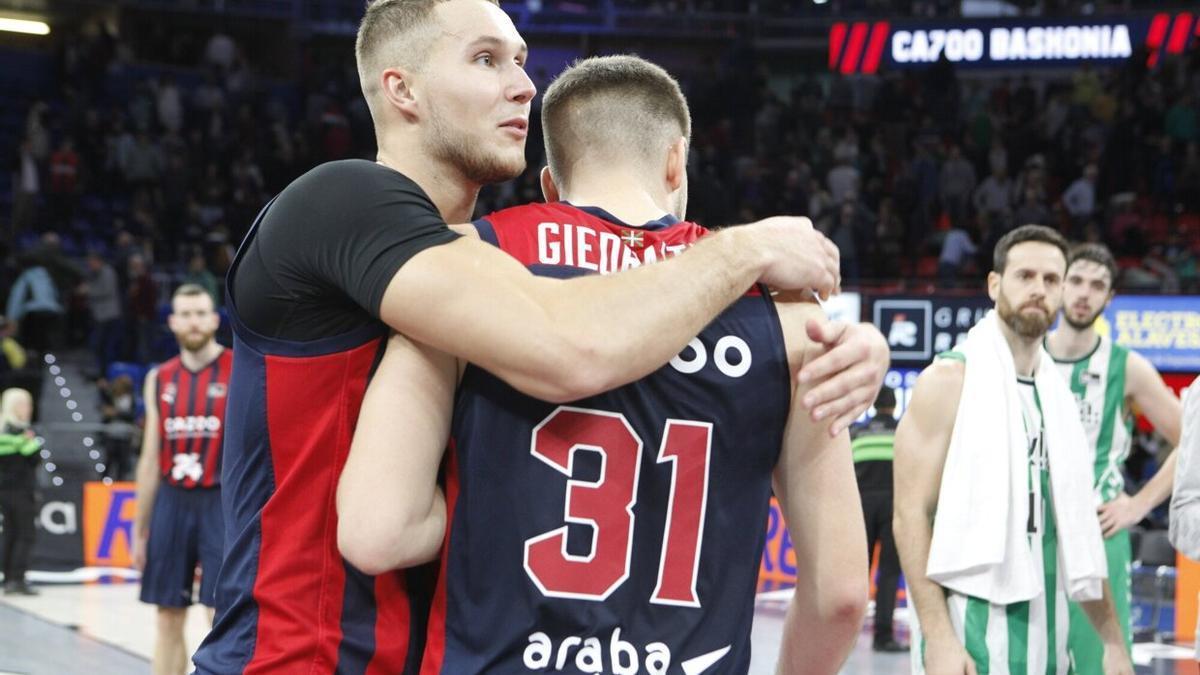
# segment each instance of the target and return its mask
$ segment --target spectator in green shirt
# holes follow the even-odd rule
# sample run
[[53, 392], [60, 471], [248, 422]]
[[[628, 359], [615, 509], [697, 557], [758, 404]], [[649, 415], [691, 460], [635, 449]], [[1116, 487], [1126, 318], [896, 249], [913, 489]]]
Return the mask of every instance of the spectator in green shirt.
[[25, 389], [9, 388], [0, 395], [0, 512], [4, 517], [3, 556], [4, 589], [7, 594], [36, 595], [37, 591], [28, 584], [25, 577], [35, 537], [34, 521], [37, 511], [36, 484], [36, 470], [40, 460], [39, 453], [41, 445], [30, 425], [33, 408], [32, 396]]

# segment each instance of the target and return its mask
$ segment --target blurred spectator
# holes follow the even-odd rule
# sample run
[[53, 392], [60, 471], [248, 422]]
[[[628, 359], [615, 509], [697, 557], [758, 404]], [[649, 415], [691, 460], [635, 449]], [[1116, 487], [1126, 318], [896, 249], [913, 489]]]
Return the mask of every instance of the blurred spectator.
[[36, 470], [41, 461], [38, 453], [42, 446], [31, 427], [33, 402], [30, 392], [10, 387], [0, 397], [0, 511], [3, 515], [3, 554], [4, 590], [7, 595], [38, 595], [25, 578], [36, 536], [35, 520], [37, 516], [38, 506]]
[[849, 200], [843, 203], [828, 233], [829, 238], [839, 248], [841, 265], [842, 280], [852, 283], [857, 282], [861, 273], [861, 261], [859, 253], [862, 248], [863, 230], [866, 226], [861, 217], [856, 203]]
[[1098, 176], [1098, 170], [1095, 164], [1088, 164], [1084, 169], [1083, 174], [1071, 184], [1062, 196], [1062, 203], [1073, 222], [1073, 234], [1077, 228], [1081, 230], [1083, 225], [1092, 218], [1095, 212], [1096, 198], [1096, 180]]
[[56, 151], [51, 155], [49, 167], [50, 176], [48, 193], [52, 224], [55, 228], [69, 228], [77, 207], [79, 183], [80, 157], [75, 151], [73, 139], [69, 136], [65, 136]]
[[87, 276], [80, 290], [85, 294], [92, 321], [91, 343], [97, 369], [95, 378], [104, 377], [110, 363], [116, 360], [121, 338], [121, 300], [115, 271], [98, 251], [90, 251], [87, 257]]
[[13, 336], [13, 327], [4, 316], [0, 316], [0, 365], [5, 373], [12, 371], [24, 369], [28, 361], [28, 357], [25, 350]]
[[904, 224], [895, 210], [895, 203], [892, 198], [886, 197], [881, 200], [874, 236], [874, 245], [871, 249], [871, 276], [878, 278], [896, 278], [902, 275], [903, 243]]
[[45, 117], [50, 107], [44, 101], [38, 100], [32, 104], [26, 116], [25, 137], [30, 142], [30, 150], [36, 162], [40, 165], [47, 161], [50, 151], [51, 143], [49, 130], [45, 121]]
[[1169, 236], [1168, 243], [1165, 252], [1166, 259], [1173, 269], [1181, 291], [1190, 293], [1200, 288], [1200, 273], [1196, 253], [1192, 245], [1177, 229], [1173, 229]]
[[1196, 95], [1195, 91], [1189, 91], [1182, 96], [1167, 110], [1164, 122], [1165, 131], [1172, 140], [1184, 143], [1189, 143], [1200, 140], [1200, 123], [1196, 106]]
[[139, 363], [148, 363], [152, 357], [150, 352], [157, 320], [157, 289], [147, 267], [145, 259], [139, 254], [133, 254], [127, 259], [128, 273], [127, 312], [129, 329], [126, 333], [128, 342], [132, 348], [133, 360]]
[[183, 103], [182, 96], [173, 77], [167, 76], [158, 84], [156, 91], [156, 106], [159, 122], [163, 129], [170, 133], [177, 133], [182, 130], [184, 117]]
[[129, 375], [120, 375], [110, 383], [103, 379], [99, 380], [100, 407], [101, 417], [104, 427], [100, 434], [100, 442], [106, 453], [104, 476], [116, 480], [125, 480], [131, 477], [137, 439], [137, 428], [135, 424], [137, 416], [137, 405], [134, 384]]
[[182, 280], [182, 284], [193, 284], [205, 289], [213, 299], [215, 306], [220, 306], [221, 296], [217, 279], [208, 268], [204, 254], [196, 251], [189, 259], [187, 273]]
[[845, 158], [837, 159], [837, 165], [829, 171], [827, 181], [829, 192], [834, 203], [842, 203], [849, 196], [858, 192], [861, 177], [859, 171]]
[[938, 277], [941, 282], [952, 284], [956, 282], [963, 273], [965, 263], [977, 254], [978, 248], [972, 240], [970, 234], [964, 229], [960, 227], [953, 227], [946, 232], [938, 262]]
[[12, 211], [9, 236], [9, 241], [15, 243], [21, 233], [37, 228], [38, 220], [37, 212], [39, 195], [41, 191], [40, 171], [31, 140], [27, 136], [21, 143], [13, 165], [13, 175], [12, 179], [13, 193]]
[[156, 190], [163, 170], [163, 160], [157, 144], [153, 142], [149, 134], [144, 131], [139, 131], [134, 144], [127, 153], [124, 167], [126, 180], [133, 189], [141, 189]]
[[1018, 226], [1029, 224], [1051, 225], [1051, 218], [1049, 210], [1042, 201], [1040, 192], [1035, 186], [1026, 186], [1023, 200], [1016, 210], [1013, 215], [1013, 225]]
[[949, 148], [947, 157], [942, 166], [939, 179], [942, 202], [953, 223], [961, 223], [965, 221], [970, 198], [976, 188], [977, 178], [973, 165], [962, 156], [960, 147], [953, 143]]
[[1013, 193], [1013, 184], [1004, 168], [994, 168], [992, 173], [979, 185], [973, 196], [973, 203], [978, 212], [995, 212], [1005, 214], [1010, 213]]
[[63, 312], [58, 292], [47, 269], [34, 259], [27, 257], [23, 270], [10, 290], [7, 302], [6, 317], [19, 326], [20, 342], [34, 350], [43, 353], [51, 348], [56, 325]]
[[223, 73], [227, 73], [232, 67], [237, 56], [237, 45], [233, 38], [224, 32], [218, 31], [210, 37], [204, 51], [204, 63], [214, 67]]

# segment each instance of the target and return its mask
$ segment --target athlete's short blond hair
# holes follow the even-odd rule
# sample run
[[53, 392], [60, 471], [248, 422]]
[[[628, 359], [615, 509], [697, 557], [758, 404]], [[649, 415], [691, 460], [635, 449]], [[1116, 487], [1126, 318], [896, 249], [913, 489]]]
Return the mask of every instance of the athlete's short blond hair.
[[548, 164], [552, 175], [561, 187], [569, 182], [572, 165], [584, 156], [593, 161], [624, 161], [631, 158], [649, 163], [661, 160], [669, 146], [679, 138], [690, 139], [691, 121], [686, 100], [676, 80], [662, 68], [637, 56], [620, 55], [589, 58], [578, 61], [558, 76], [545, 92], [541, 112]]

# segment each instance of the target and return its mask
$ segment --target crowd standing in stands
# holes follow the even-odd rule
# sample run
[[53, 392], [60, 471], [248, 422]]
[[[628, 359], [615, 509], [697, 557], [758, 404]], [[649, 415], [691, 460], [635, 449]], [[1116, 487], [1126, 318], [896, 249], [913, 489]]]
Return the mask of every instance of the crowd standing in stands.
[[[777, 212], [807, 215], [841, 248], [846, 285], [912, 283], [967, 285], [991, 264], [983, 259], [1002, 235], [1021, 223], [1045, 223], [1076, 240], [1104, 242], [1122, 265], [1117, 291], [1200, 292], [1200, 48], [1162, 57], [1153, 68], [1140, 53], [1121, 66], [998, 78], [967, 78], [945, 60], [927, 69], [858, 77], [774, 70], [742, 40], [673, 69], [694, 110], [689, 213], [704, 224], [747, 222]], [[0, 181], [0, 302], [5, 302], [6, 334], [34, 353], [85, 345], [95, 354], [97, 378], [114, 359], [151, 363], [173, 354], [174, 344], [164, 325], [164, 305], [171, 289], [184, 281], [205, 287], [222, 306], [224, 277], [237, 243], [262, 205], [292, 179], [325, 160], [374, 156], [372, 125], [351, 63], [309, 57], [288, 82], [270, 78], [236, 38], [219, 29], [206, 36], [151, 31], [136, 41], [105, 22], [88, 21], [58, 40], [53, 87], [0, 101], [0, 114], [14, 120], [9, 171]], [[526, 174], [480, 194], [479, 214], [541, 198], [537, 171], [544, 163], [539, 127], [532, 125]], [[650, 3], [543, 0], [545, 10], [747, 11], [743, 4], [712, 0], [662, 0]], [[895, 9], [892, 2], [833, 0], [828, 9], [858, 16]], [[816, 12], [803, 2], [753, 2], [750, 13]], [[946, 16], [958, 3], [912, 2], [913, 16]], [[1061, 13], [1069, 3], [1043, 3], [1045, 14]], [[534, 72], [543, 87], [553, 73]]]

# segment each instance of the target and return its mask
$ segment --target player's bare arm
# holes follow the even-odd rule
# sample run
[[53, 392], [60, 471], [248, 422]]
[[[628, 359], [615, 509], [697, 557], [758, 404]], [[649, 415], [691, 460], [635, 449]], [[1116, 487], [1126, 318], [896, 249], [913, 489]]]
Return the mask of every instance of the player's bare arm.
[[943, 359], [926, 368], [918, 378], [908, 407], [896, 430], [894, 469], [895, 493], [894, 533], [909, 594], [915, 605], [926, 646], [924, 656], [926, 672], [930, 675], [975, 675], [975, 665], [953, 631], [943, 588], [926, 577], [926, 570], [941, 481], [962, 389], [965, 365], [957, 360]]
[[1103, 599], [1080, 603], [1090, 622], [1102, 639], [1104, 646], [1103, 668], [1105, 675], [1133, 675], [1134, 671], [1126, 646], [1122, 629], [1115, 610], [1110, 583], [1106, 580], [1103, 585]]
[[772, 218], [747, 226], [729, 228], [705, 238], [686, 252], [670, 260], [614, 275], [585, 277], [564, 282], [535, 276], [506, 254], [478, 240], [466, 238], [424, 250], [399, 269], [388, 286], [379, 311], [384, 321], [405, 335], [482, 366], [529, 395], [555, 402], [574, 400], [605, 391], [648, 374], [676, 355], [708, 322], [759, 279], [782, 289], [815, 289], [824, 296], [838, 289], [838, 250], [804, 218]]
[[[850, 324], [824, 320], [824, 316], [817, 311], [805, 324], [809, 339], [824, 346], [824, 352], [807, 362], [797, 376], [801, 382], [813, 385], [802, 401], [814, 421], [824, 421], [832, 437], [846, 428], [869, 407], [879, 389], [890, 362], [890, 351], [885, 339], [874, 325], [865, 323]], [[812, 303], [811, 290], [779, 293], [776, 297], [778, 303]], [[471, 225], [454, 225], [450, 228], [467, 237], [478, 239], [478, 231]]]
[[159, 458], [160, 433], [157, 404], [157, 367], [146, 375], [143, 387], [143, 400], [145, 404], [144, 428], [139, 458], [136, 469], [136, 513], [135, 518], [132, 556], [134, 567], [140, 571], [144, 569], [151, 516], [160, 481]]
[[[1182, 411], [1180, 402], [1149, 361], [1139, 354], [1131, 350], [1126, 365], [1126, 394], [1128, 399], [1168, 441], [1171, 447], [1177, 446], [1180, 436]], [[1177, 460], [1176, 453], [1172, 453], [1162, 464], [1154, 476], [1134, 495], [1121, 494], [1097, 508], [1103, 535], [1109, 537], [1140, 522], [1148, 513], [1171, 496]]]
[[349, 455], [337, 486], [338, 548], [345, 559], [367, 574], [378, 574], [386, 570], [416, 565], [435, 559], [442, 543], [446, 524], [446, 503], [436, 477], [449, 434], [458, 367], [454, 358], [394, 333], [364, 397]]
[[[833, 436], [825, 432], [825, 424], [813, 421], [801, 402], [812, 386], [802, 383], [795, 389], [780, 458], [774, 473], [774, 490], [780, 501], [797, 556], [797, 569], [802, 570], [787, 614], [777, 672], [789, 675], [803, 673], [824, 674], [837, 672], [853, 648], [866, 607], [868, 567], [863, 518], [847, 433], [843, 431]], [[811, 338], [808, 324], [828, 324], [817, 305], [781, 302], [777, 304], [793, 376], [825, 350], [824, 344]]]

